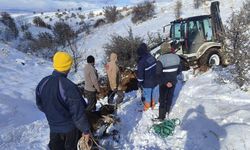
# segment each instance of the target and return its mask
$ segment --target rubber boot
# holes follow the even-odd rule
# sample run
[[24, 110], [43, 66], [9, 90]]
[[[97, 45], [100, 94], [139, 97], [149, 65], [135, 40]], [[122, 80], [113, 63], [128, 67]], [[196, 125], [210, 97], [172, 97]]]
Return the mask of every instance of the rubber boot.
[[150, 103], [146, 102], [144, 102], [144, 109], [142, 110], [147, 111], [150, 107]]
[[155, 106], [155, 101], [153, 99], [151, 102], [151, 109], [154, 110]]

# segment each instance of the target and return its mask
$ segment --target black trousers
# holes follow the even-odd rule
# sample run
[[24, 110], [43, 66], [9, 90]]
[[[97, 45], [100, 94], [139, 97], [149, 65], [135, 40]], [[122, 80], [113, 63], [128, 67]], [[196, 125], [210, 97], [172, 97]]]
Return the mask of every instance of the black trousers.
[[86, 109], [88, 111], [92, 111], [96, 110], [96, 106], [97, 100], [96, 95], [96, 91], [89, 91], [85, 90], [84, 92], [85, 96], [85, 99], [86, 97], [88, 101], [88, 105]]
[[114, 104], [114, 97], [116, 93], [116, 91], [114, 91], [110, 90], [108, 93], [108, 104]]
[[159, 118], [161, 119], [165, 119], [166, 113], [169, 113], [170, 111], [170, 110], [172, 103], [174, 93], [175, 85], [175, 84], [170, 88], [168, 88], [165, 84], [161, 84], [163, 85], [160, 85], [159, 90], [160, 95], [159, 100], [160, 105], [159, 108]]
[[71, 131], [67, 133], [50, 133], [50, 140], [49, 145], [48, 145], [50, 150], [77, 150], [77, 146], [78, 140], [79, 140], [81, 136], [81, 132], [76, 128]]
[[[119, 104], [123, 102], [124, 95], [123, 91], [119, 90], [118, 91], [114, 91], [110, 90], [108, 93], [108, 104]], [[117, 93], [117, 97], [115, 100], [114, 98]]]

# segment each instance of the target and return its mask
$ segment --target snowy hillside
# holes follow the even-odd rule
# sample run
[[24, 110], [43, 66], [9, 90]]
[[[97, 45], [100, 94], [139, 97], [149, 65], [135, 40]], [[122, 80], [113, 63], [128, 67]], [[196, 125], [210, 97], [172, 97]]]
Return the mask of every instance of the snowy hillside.
[[[113, 127], [120, 131], [120, 138], [119, 142], [111, 141], [103, 141], [103, 146], [107, 149], [134, 149], [139, 150], [143, 149], [150, 150], [168, 149], [175, 150], [246, 150], [250, 149], [250, 94], [236, 89], [235, 85], [231, 83], [220, 85], [216, 81], [220, 75], [225, 74], [226, 70], [214, 69], [200, 75], [194, 76], [191, 70], [186, 73], [187, 82], [179, 81], [175, 94], [175, 100], [170, 118], [179, 118], [183, 123], [176, 128], [174, 135], [164, 139], [158, 136], [150, 130], [153, 123], [151, 119], [157, 117], [158, 109], [150, 110], [144, 113], [141, 112], [142, 106], [140, 99], [140, 94], [136, 91], [127, 94], [124, 102], [118, 110], [118, 115], [121, 119], [120, 123]], [[53, 70], [51, 62], [25, 54], [11, 47], [14, 43], [3, 43], [0, 41], [0, 146], [0, 150], [46, 150], [49, 139], [49, 128], [44, 114], [39, 111], [35, 104], [35, 95], [34, 91], [37, 84], [42, 78], [50, 74]], [[114, 34], [127, 35], [128, 28], [131, 27], [135, 35], [146, 37], [148, 33], [162, 32], [162, 27], [174, 19], [174, 10], [175, 0], [156, 0], [156, 14], [154, 18], [145, 22], [138, 24], [133, 24], [130, 16], [125, 17], [117, 22], [92, 29], [89, 35], [81, 34], [77, 45], [80, 51], [85, 51], [85, 57], [90, 54], [97, 58], [96, 66], [100, 74], [104, 74], [102, 62], [105, 60], [103, 45], [109, 41], [110, 35]], [[183, 6], [182, 17], [186, 17], [209, 13], [209, 3], [197, 10], [193, 9], [192, 1], [188, 0], [182, 0]], [[238, 9], [242, 4], [242, 0], [220, 0], [221, 4], [221, 15], [224, 22], [234, 10]], [[47, 18], [46, 23], [53, 24], [55, 19], [55, 12], [45, 12], [43, 15], [26, 13], [12, 15], [21, 18], [31, 23], [34, 16], [40, 16], [44, 19], [47, 15], [54, 20], [51, 23]], [[83, 79], [83, 62], [80, 67], [80, 71], [76, 74], [71, 73], [70, 78], [77, 82]], [[32, 26], [30, 30], [35, 35], [46, 30]], [[117, 4], [126, 5], [131, 5], [140, 0], [134, 1], [116, 1]], [[97, 1], [92, 5], [95, 9], [95, 12], [99, 12], [104, 3], [98, 5]], [[77, 20], [67, 21], [72, 25], [80, 20]], [[7, 1], [3, 1], [5, 6], [7, 6]], [[53, 0], [46, 0], [47, 3]], [[106, 99], [100, 102], [105, 103]], [[88, 11], [82, 13], [88, 13]]]

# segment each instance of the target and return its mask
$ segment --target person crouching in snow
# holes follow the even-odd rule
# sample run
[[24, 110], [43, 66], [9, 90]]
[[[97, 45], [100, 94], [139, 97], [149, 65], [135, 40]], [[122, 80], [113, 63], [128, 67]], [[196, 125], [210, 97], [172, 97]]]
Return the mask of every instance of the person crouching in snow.
[[50, 150], [76, 150], [78, 141], [81, 136], [88, 141], [90, 134], [90, 129], [88, 120], [86, 116], [85, 109], [87, 105], [80, 92], [77, 86], [67, 78], [67, 74], [68, 74], [71, 68], [73, 61], [72, 57], [68, 53], [64, 52], [57, 52], [53, 58], [53, 64], [54, 70], [52, 75], [46, 77], [41, 80], [36, 89], [36, 104], [41, 111], [45, 113], [49, 125], [50, 131], [50, 140], [48, 145]]
[[84, 73], [85, 83], [84, 90], [84, 94], [88, 101], [88, 105], [87, 110], [90, 111], [95, 111], [96, 109], [97, 98], [96, 97], [97, 91], [98, 93], [100, 92], [100, 88], [98, 82], [98, 77], [97, 72], [94, 65], [95, 65], [95, 58], [91, 55], [87, 57], [87, 63], [84, 68]]
[[159, 117], [156, 119], [163, 120], [164, 120], [166, 116], [166, 112], [169, 115], [175, 88], [177, 81], [177, 75], [181, 73], [181, 67], [180, 58], [177, 54], [173, 54], [171, 51], [171, 47], [169, 43], [165, 42], [161, 47], [162, 54], [161, 55], [158, 59], [160, 61], [157, 61], [157, 73], [159, 81], [160, 90], [160, 94], [159, 103], [160, 103], [159, 110]]
[[121, 103], [123, 100], [124, 94], [119, 87], [119, 85], [121, 78], [119, 68], [116, 63], [117, 63], [117, 54], [115, 53], [111, 53], [110, 56], [110, 61], [106, 64], [105, 68], [108, 76], [109, 84], [111, 91], [109, 91], [108, 96], [108, 103], [110, 104], [114, 104], [114, 97], [116, 93], [118, 96], [116, 100], [115, 99], [115, 103]]
[[143, 89], [143, 95], [145, 99], [144, 104], [144, 111], [148, 110], [151, 106], [152, 109], [154, 109], [156, 103], [158, 103], [159, 95], [159, 88], [156, 77], [156, 60], [148, 51], [147, 45], [144, 43], [142, 43], [137, 50], [137, 55], [138, 53], [139, 58], [137, 66], [137, 79], [139, 83], [140, 87], [141, 85]]

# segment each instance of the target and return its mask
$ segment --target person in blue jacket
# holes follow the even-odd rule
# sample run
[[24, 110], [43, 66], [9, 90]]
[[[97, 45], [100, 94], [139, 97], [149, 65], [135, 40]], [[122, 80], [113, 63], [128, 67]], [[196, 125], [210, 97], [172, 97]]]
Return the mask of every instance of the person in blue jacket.
[[87, 105], [82, 96], [77, 86], [66, 77], [71, 68], [73, 61], [72, 57], [68, 53], [64, 52], [57, 52], [53, 58], [53, 64], [54, 70], [52, 74], [42, 79], [38, 85], [36, 89], [36, 104], [41, 111], [45, 113], [49, 125], [50, 131], [50, 140], [48, 145], [51, 150], [76, 150], [78, 141], [82, 136], [88, 141], [90, 133], [90, 129], [88, 120], [85, 113], [85, 109]]
[[137, 79], [139, 83], [139, 85], [143, 87], [143, 95], [145, 100], [144, 103], [144, 111], [148, 110], [151, 106], [152, 109], [154, 109], [156, 103], [158, 103], [159, 95], [159, 87], [157, 82], [156, 71], [156, 60], [149, 52], [146, 44], [144, 43], [142, 43], [137, 50], [137, 53], [139, 57], [137, 68]]

